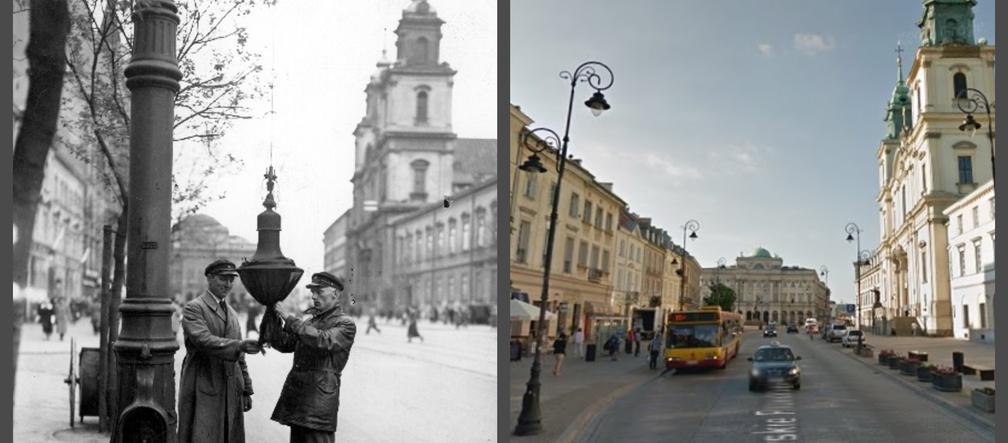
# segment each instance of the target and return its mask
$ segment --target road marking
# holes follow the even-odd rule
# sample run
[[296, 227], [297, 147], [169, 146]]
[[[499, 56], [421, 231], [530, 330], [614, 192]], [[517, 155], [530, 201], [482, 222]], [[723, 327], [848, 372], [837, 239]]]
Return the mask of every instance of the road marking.
[[766, 442], [794, 441], [798, 439], [798, 419], [794, 410], [794, 392], [789, 384], [781, 383], [771, 383], [767, 385], [768, 409], [755, 411], [755, 415], [763, 419], [765, 426], [759, 430], [750, 433], [762, 437]]

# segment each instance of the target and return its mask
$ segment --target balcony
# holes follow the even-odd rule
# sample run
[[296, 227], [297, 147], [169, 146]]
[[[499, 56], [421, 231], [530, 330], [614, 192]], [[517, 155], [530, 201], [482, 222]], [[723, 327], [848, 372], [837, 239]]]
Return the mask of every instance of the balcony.
[[596, 283], [600, 282], [602, 275], [602, 271], [598, 269], [590, 269], [588, 273], [588, 281]]

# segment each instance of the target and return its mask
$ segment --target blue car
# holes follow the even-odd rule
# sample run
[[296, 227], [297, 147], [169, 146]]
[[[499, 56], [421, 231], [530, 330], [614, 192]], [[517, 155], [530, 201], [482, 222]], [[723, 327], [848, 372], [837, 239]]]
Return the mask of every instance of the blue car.
[[791, 385], [796, 390], [801, 389], [800, 368], [796, 362], [802, 358], [793, 354], [791, 348], [776, 342], [769, 345], [764, 345], [758, 348], [752, 357], [747, 358], [752, 362], [749, 377], [749, 390], [754, 392], [758, 388], [765, 388], [770, 382], [781, 381]]

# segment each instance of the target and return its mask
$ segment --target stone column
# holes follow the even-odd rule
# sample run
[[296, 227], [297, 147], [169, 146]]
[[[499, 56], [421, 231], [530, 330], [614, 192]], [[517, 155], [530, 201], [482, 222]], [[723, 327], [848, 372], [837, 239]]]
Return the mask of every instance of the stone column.
[[127, 249], [126, 297], [120, 307], [122, 327], [114, 348], [117, 356], [118, 392], [118, 408], [112, 442], [173, 442], [177, 440], [175, 402], [174, 355], [179, 347], [171, 327], [172, 311], [168, 283], [168, 268], [171, 207], [174, 98], [179, 89], [180, 72], [176, 58], [177, 6], [170, 0], [150, 0], [136, 3], [134, 15], [134, 48], [131, 60], [125, 69], [126, 83], [131, 92], [130, 156]]

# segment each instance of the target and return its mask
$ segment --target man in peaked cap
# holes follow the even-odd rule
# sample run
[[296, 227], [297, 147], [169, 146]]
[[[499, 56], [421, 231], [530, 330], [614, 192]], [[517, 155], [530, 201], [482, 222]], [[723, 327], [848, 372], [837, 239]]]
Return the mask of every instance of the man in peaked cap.
[[284, 321], [283, 328], [276, 333], [271, 341], [273, 348], [281, 352], [294, 352], [293, 367], [286, 379], [280, 397], [272, 415], [272, 420], [291, 427], [290, 442], [334, 442], [338, 414], [340, 379], [341, 373], [347, 362], [356, 332], [355, 322], [342, 311], [349, 303], [343, 280], [327, 272], [313, 274], [311, 283], [306, 286], [312, 293], [313, 306], [306, 311], [311, 317], [305, 320], [286, 314], [278, 309], [277, 313]]
[[178, 437], [180, 442], [217, 442], [240, 443], [245, 442], [243, 414], [251, 409], [252, 386], [243, 354], [262, 351], [257, 340], [243, 340], [236, 311], [225, 302], [237, 275], [235, 263], [222, 259], [213, 262], [204, 269], [209, 290], [185, 305], [181, 322], [184, 333], [186, 353], [183, 363], [179, 394], [179, 428]]

